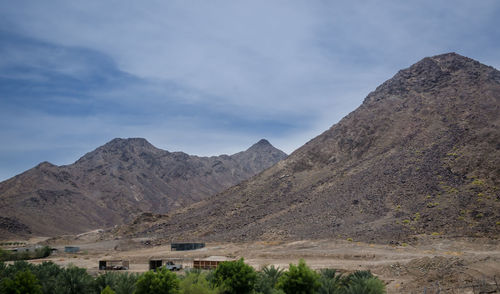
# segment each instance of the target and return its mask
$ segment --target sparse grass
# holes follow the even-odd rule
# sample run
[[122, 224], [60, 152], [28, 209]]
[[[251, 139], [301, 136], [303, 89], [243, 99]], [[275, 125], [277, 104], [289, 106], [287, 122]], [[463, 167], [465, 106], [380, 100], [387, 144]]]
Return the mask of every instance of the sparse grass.
[[432, 208], [437, 206], [440, 204], [437, 202], [429, 202], [428, 204], [427, 202], [427, 207], [430, 208]]
[[416, 222], [419, 221], [420, 217], [420, 213], [416, 212], [418, 213], [415, 213], [414, 217], [414, 221]]
[[437, 232], [432, 232], [431, 235], [434, 236], [438, 236], [441, 234]]
[[410, 222], [410, 220], [408, 219], [406, 219], [401, 222], [404, 224], [409, 224]]
[[500, 221], [497, 221], [496, 224], [498, 226], [500, 226]]
[[484, 216], [484, 214], [482, 213], [478, 213], [478, 215], [477, 213], [475, 217], [478, 218], [483, 218]]
[[353, 240], [354, 239], [350, 238], [345, 239], [350, 242], [353, 242]]
[[472, 185], [479, 186], [483, 186], [485, 184], [484, 180], [476, 179], [474, 179], [471, 183]]

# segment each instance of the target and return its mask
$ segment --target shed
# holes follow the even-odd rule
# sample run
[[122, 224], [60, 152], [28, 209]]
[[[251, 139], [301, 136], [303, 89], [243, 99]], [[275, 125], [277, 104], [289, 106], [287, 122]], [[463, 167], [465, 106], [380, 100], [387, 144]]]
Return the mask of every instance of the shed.
[[75, 253], [79, 252], [80, 248], [79, 247], [71, 246], [65, 246], [64, 248], [64, 252], [69, 253]]
[[227, 261], [234, 261], [234, 259], [223, 256], [212, 256], [202, 259], [197, 259], [193, 260], [193, 268], [198, 269], [215, 269], [221, 263]]
[[125, 260], [99, 260], [99, 270], [128, 270], [129, 268], [129, 261]]
[[171, 243], [171, 251], [179, 251], [194, 250], [198, 249], [203, 248], [205, 247], [205, 243]]

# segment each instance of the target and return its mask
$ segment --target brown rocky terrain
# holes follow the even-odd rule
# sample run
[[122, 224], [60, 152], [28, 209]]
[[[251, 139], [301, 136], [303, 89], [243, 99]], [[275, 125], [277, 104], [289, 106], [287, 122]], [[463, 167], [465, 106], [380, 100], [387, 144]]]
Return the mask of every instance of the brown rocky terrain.
[[196, 202], [236, 184], [271, 166], [287, 156], [283, 152], [275, 148], [267, 140], [261, 140], [247, 150], [230, 156], [226, 155], [207, 157], [191, 156], [181, 152], [170, 152], [156, 148], [144, 139], [135, 138], [131, 139], [115, 139], [87, 154], [71, 165], [58, 166], [45, 162], [0, 184], [0, 237], [7, 238], [16, 235], [53, 235], [82, 232], [123, 223], [131, 220], [138, 214], [145, 212], [164, 213]]
[[233, 187], [220, 194], [165, 216], [158, 216], [150, 221], [136, 221], [134, 225], [120, 228], [114, 232], [130, 236], [153, 236], [171, 240], [187, 239], [225, 241], [291, 239], [324, 239], [341, 238], [376, 242], [411, 243], [415, 235], [437, 235], [499, 238], [500, 227], [500, 71], [454, 53], [449, 53], [424, 59], [406, 69], [402, 70], [367, 96], [362, 105], [322, 134], [307, 143], [284, 160], [256, 176]]

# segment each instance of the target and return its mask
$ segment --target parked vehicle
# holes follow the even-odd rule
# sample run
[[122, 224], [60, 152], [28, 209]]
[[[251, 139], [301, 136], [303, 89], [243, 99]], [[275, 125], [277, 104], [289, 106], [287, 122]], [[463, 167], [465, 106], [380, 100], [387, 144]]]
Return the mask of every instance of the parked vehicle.
[[166, 261], [165, 266], [164, 264], [165, 268], [166, 268], [171, 271], [177, 271], [183, 269], [182, 264], [176, 264], [172, 261]]

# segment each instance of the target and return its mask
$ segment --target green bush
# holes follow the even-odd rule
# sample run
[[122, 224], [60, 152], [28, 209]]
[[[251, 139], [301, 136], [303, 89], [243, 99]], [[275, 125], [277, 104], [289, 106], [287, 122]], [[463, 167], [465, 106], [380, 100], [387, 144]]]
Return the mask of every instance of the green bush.
[[305, 294], [314, 293], [320, 288], [321, 284], [319, 281], [320, 276], [315, 272], [306, 266], [305, 262], [301, 259], [299, 262], [298, 266], [291, 264], [290, 265], [289, 271], [284, 273], [279, 280], [277, 286], [278, 288], [283, 290], [287, 294], [292, 294], [301, 293]]
[[267, 294], [275, 293], [276, 290], [275, 287], [279, 279], [283, 274], [284, 270], [273, 266], [266, 266], [258, 273], [257, 277], [256, 288], [255, 290], [260, 293]]
[[0, 285], [0, 293], [5, 294], [42, 294], [41, 286], [38, 280], [28, 269], [24, 271], [20, 271], [15, 274], [13, 279], [9, 278], [5, 278], [1, 280]]
[[33, 267], [32, 271], [33, 273], [41, 283], [42, 291], [45, 294], [49, 294], [56, 293], [56, 287], [59, 274], [63, 271], [60, 267], [52, 262], [44, 262], [41, 264]]
[[208, 278], [209, 273], [197, 270], [186, 271], [185, 276], [181, 279], [180, 286], [180, 294], [214, 294], [218, 293], [218, 288], [212, 288]]
[[322, 269], [320, 272], [320, 278], [319, 280], [321, 285], [317, 292], [320, 294], [329, 294], [342, 293], [344, 286], [344, 280], [342, 274], [337, 274], [337, 271], [334, 269]]
[[114, 291], [108, 286], [107, 286], [99, 293], [102, 294], [116, 294], [115, 291]]
[[61, 271], [57, 278], [56, 289], [56, 293], [61, 294], [82, 294], [93, 293], [93, 278], [87, 273], [85, 269], [70, 265], [69, 267]]
[[149, 271], [140, 276], [137, 281], [136, 286], [135, 294], [162, 294], [179, 293], [179, 280], [176, 274], [171, 272], [165, 268], [162, 267], [155, 272], [153, 271]]
[[250, 266], [244, 263], [243, 257], [237, 261], [233, 261], [223, 262], [218, 266], [214, 272], [214, 280], [215, 286], [222, 288], [225, 293], [229, 293], [240, 294], [250, 293], [254, 290], [257, 277], [255, 270]]
[[370, 271], [357, 271], [346, 277], [345, 285], [345, 289], [344, 293], [349, 294], [357, 294], [361, 293], [366, 294], [381, 294], [385, 293], [385, 286], [381, 280], [376, 277], [372, 275]]

